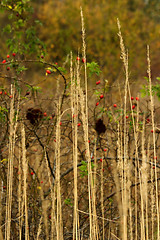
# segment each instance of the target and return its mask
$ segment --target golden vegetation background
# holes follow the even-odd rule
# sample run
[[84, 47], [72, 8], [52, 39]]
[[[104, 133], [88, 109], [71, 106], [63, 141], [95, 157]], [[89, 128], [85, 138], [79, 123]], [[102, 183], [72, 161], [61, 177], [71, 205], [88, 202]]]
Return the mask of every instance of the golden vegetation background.
[[96, 61], [100, 66], [104, 76], [111, 83], [115, 82], [117, 79], [121, 79], [123, 72], [123, 68], [119, 58], [120, 56], [119, 43], [117, 33], [117, 18], [119, 18], [123, 30], [123, 34], [125, 38], [125, 45], [129, 52], [129, 65], [131, 70], [130, 75], [131, 79], [134, 80], [141, 79], [146, 73], [146, 44], [150, 45], [152, 65], [156, 64], [154, 71], [160, 71], [160, 65], [159, 57], [160, 43], [159, 39], [160, 31], [160, 18], [158, 13], [160, 8], [160, 4], [159, 1], [146, 1], [141, 0], [139, 1], [130, 1], [126, 0], [116, 1], [111, 0], [107, 1], [96, 0], [92, 1], [78, 1], [67, 0], [65, 1], [45, 1], [37, 7], [37, 15], [43, 23], [40, 33], [41, 38], [47, 45], [47, 50], [50, 60], [60, 63], [65, 61], [66, 55], [71, 51], [73, 51], [74, 55], [77, 55], [77, 51], [81, 49], [81, 35], [80, 6], [82, 6], [84, 14], [86, 30], [87, 56], [87, 62]]
[[[12, 95], [6, 94], [4, 88], [1, 94], [1, 103], [8, 111], [5, 115], [5, 120], [1, 124], [2, 129], [1, 154], [1, 182], [2, 186], [0, 206], [1, 210], [0, 221], [1, 225], [0, 234], [8, 240], [12, 234], [18, 239], [25, 236], [25, 239], [81, 239], [117, 239], [154, 239], [160, 236], [159, 225], [159, 152], [159, 119], [154, 120], [154, 113], [157, 117], [158, 109], [155, 109], [152, 93], [150, 70], [150, 57], [152, 61], [153, 82], [159, 73], [159, 1], [71, 1], [32, 1], [34, 8], [30, 24], [38, 17], [44, 24], [36, 28], [42, 41], [46, 42], [47, 50], [46, 61], [66, 66], [68, 72], [65, 76], [69, 84], [65, 94], [60, 90], [64, 88], [64, 79], [57, 77], [57, 72], [46, 76], [45, 63], [42, 67], [34, 62], [24, 64], [30, 69], [17, 77], [23, 89], [20, 98], [17, 89], [8, 82], [8, 91]], [[137, 88], [133, 88], [138, 99], [131, 101], [130, 83], [140, 83], [146, 74], [148, 68], [149, 84], [148, 88], [150, 95], [144, 105], [137, 93]], [[100, 76], [88, 78], [89, 86], [87, 92], [86, 62], [82, 63], [76, 60], [78, 53], [85, 58], [85, 40], [87, 45], [87, 62], [95, 61], [99, 64], [102, 71]], [[32, 124], [26, 116], [26, 112], [32, 107], [41, 112], [36, 124]], [[25, 97], [26, 79], [33, 86], [37, 85], [43, 88], [41, 93], [31, 92]], [[95, 129], [95, 124], [100, 117], [106, 126], [105, 130], [98, 134]], [[4, 43], [8, 35], [2, 35], [2, 56], [6, 56], [7, 49]], [[80, 6], [82, 6], [86, 30], [86, 39], [84, 35], [84, 27], [81, 21]], [[109, 81], [108, 88], [112, 90], [113, 100], [106, 90], [105, 79]], [[8, 21], [7, 16], [4, 12], [1, 16], [1, 26]], [[28, 57], [24, 53], [21, 57], [21, 62]], [[149, 43], [151, 51], [146, 53], [146, 47]], [[121, 21], [122, 36], [119, 21], [117, 27], [117, 18]], [[100, 79], [101, 84], [96, 86], [95, 81]], [[9, 78], [2, 77], [5, 84]], [[94, 94], [94, 90], [99, 90], [98, 96]], [[31, 59], [38, 58], [33, 53]], [[151, 221], [152, 227], [148, 227]], [[67, 58], [72, 50], [72, 54]], [[112, 104], [116, 101], [116, 106]], [[16, 58], [20, 57], [17, 53]], [[122, 35], [125, 41], [124, 45]]]
[[[50, 1], [32, 1], [34, 8], [33, 19], [37, 18], [44, 24], [37, 28], [40, 39], [44, 41], [47, 47], [47, 55], [46, 59], [52, 62], [57, 62], [61, 65], [66, 59], [66, 57], [72, 50], [75, 57], [81, 48], [81, 31], [80, 10], [80, 6], [82, 6], [84, 14], [86, 29], [87, 55], [87, 61], [89, 62], [94, 61], [98, 63], [102, 70], [104, 78], [108, 79], [111, 84], [121, 78], [123, 73], [123, 68], [120, 59], [119, 43], [118, 41], [116, 19], [119, 18], [123, 31], [126, 47], [129, 52], [129, 65], [131, 70], [130, 75], [131, 80], [134, 81], [143, 78], [146, 73], [146, 45], [149, 44], [151, 49], [151, 57], [153, 70], [158, 76], [160, 67], [159, 53], [160, 47], [159, 34], [160, 36], [160, 19], [159, 15], [160, 3], [156, 0], [151, 1], [139, 0], [128, 0], [114, 1], [110, 0], [106, 1], [100, 0], [89, 1], [79, 0], [75, 1], [71, 0], [54, 1], [48, 0]], [[2, 36], [0, 42], [2, 47], [1, 52], [2, 55], [6, 53], [5, 38], [1, 32]], [[0, 23], [1, 29], [7, 21], [6, 13], [0, 15]]]

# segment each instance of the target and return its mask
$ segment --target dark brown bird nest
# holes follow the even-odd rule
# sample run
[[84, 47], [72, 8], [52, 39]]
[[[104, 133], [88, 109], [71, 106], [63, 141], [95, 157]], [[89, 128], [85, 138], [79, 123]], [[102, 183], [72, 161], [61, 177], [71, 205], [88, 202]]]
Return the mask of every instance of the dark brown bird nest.
[[42, 111], [39, 109], [30, 108], [27, 110], [26, 117], [30, 122], [32, 125], [36, 125], [39, 124], [40, 120], [42, 119], [43, 115]]
[[97, 130], [98, 135], [102, 134], [100, 133], [105, 133], [106, 129], [106, 126], [104, 124], [102, 119], [98, 119], [96, 122], [95, 127], [96, 132]]

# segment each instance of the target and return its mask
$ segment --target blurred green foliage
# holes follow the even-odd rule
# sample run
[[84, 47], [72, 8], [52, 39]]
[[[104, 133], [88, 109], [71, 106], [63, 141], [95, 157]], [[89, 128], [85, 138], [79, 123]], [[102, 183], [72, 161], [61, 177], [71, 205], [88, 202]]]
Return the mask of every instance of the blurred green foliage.
[[46, 54], [45, 46], [47, 46], [47, 56], [45, 60], [53, 62], [57, 62], [61, 65], [65, 60], [71, 50], [76, 58], [78, 50], [81, 52], [82, 45], [81, 34], [81, 28], [80, 7], [82, 6], [84, 16], [86, 31], [87, 57], [87, 62], [93, 62], [97, 63], [104, 74], [100, 76], [108, 79], [109, 83], [112, 83], [123, 76], [123, 67], [120, 58], [120, 53], [119, 40], [117, 34], [117, 18], [119, 18], [124, 39], [125, 45], [129, 52], [129, 66], [131, 70], [130, 77], [135, 80], [144, 76], [146, 72], [146, 45], [149, 44], [151, 51], [151, 59], [153, 64], [159, 60], [160, 41], [159, 40], [160, 18], [159, 14], [160, 4], [160, 0], [123, 0], [119, 1], [105, 0], [90, 0], [92, 1], [80, 0], [42, 1], [34, 0], [12, 1], [6, 0], [1, 2], [1, 7], [0, 24], [3, 29], [1, 33], [1, 41], [2, 50], [1, 54], [6, 54], [8, 48], [5, 45], [6, 40], [10, 51], [19, 52], [25, 56], [29, 54], [35, 57]]
[[41, 24], [39, 20], [37, 20], [35, 15], [34, 14], [34, 9], [32, 5], [30, 0], [24, 0], [20, 1], [16, 0], [15, 1], [3, 0], [0, 4], [1, 14], [2, 12], [1, 19], [1, 24], [2, 28], [1, 37], [3, 44], [5, 40], [7, 45], [7, 49], [11, 52], [18, 53], [25, 56], [26, 55], [39, 55], [43, 53], [43, 56], [45, 53], [45, 45], [39, 38], [36, 31], [37, 27], [37, 25]]
[[160, 8], [160, 1], [130, 0], [113, 1], [111, 0], [96, 0], [92, 1], [78, 0], [76, 1], [68, 0], [62, 1], [45, 1], [37, 8], [38, 12], [38, 16], [43, 23], [40, 33], [40, 38], [46, 43], [49, 56], [54, 61], [60, 62], [64, 61], [67, 54], [72, 50], [76, 57], [76, 55], [78, 50], [82, 48], [81, 31], [80, 6], [82, 6], [85, 19], [86, 29], [87, 59], [88, 63], [94, 61], [98, 63], [102, 69], [103, 73], [110, 83], [113, 82], [123, 75], [123, 67], [120, 58], [120, 53], [119, 40], [117, 34], [117, 18], [119, 18], [124, 39], [125, 45], [129, 52], [129, 66], [132, 72], [130, 73], [134, 80], [139, 77], [143, 77], [146, 72], [146, 45], [149, 44], [151, 48], [151, 59], [153, 59], [153, 63], [159, 59], [160, 44], [159, 39], [160, 19], [158, 11]]

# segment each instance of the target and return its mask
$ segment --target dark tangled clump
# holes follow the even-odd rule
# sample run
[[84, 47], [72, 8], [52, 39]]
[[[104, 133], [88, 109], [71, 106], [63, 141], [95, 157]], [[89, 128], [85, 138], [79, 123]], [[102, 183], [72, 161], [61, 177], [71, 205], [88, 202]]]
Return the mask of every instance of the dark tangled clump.
[[95, 129], [97, 132], [99, 136], [101, 133], [105, 133], [106, 129], [106, 126], [104, 124], [102, 119], [98, 119], [96, 122]]
[[27, 110], [26, 117], [30, 122], [32, 125], [36, 125], [39, 124], [40, 120], [42, 119], [43, 115], [42, 111], [39, 109], [30, 108]]

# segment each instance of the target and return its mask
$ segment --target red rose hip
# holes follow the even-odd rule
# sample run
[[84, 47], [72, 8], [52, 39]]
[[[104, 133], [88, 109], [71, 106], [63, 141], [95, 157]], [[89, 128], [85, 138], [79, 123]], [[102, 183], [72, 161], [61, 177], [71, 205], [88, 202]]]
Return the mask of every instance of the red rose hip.
[[101, 96], [100, 94], [100, 99], [103, 99], [104, 97], [103, 93]]
[[51, 74], [51, 71], [50, 70], [46, 70], [47, 75], [48, 74]]
[[96, 82], [96, 85], [99, 85], [100, 84], [100, 80]]

